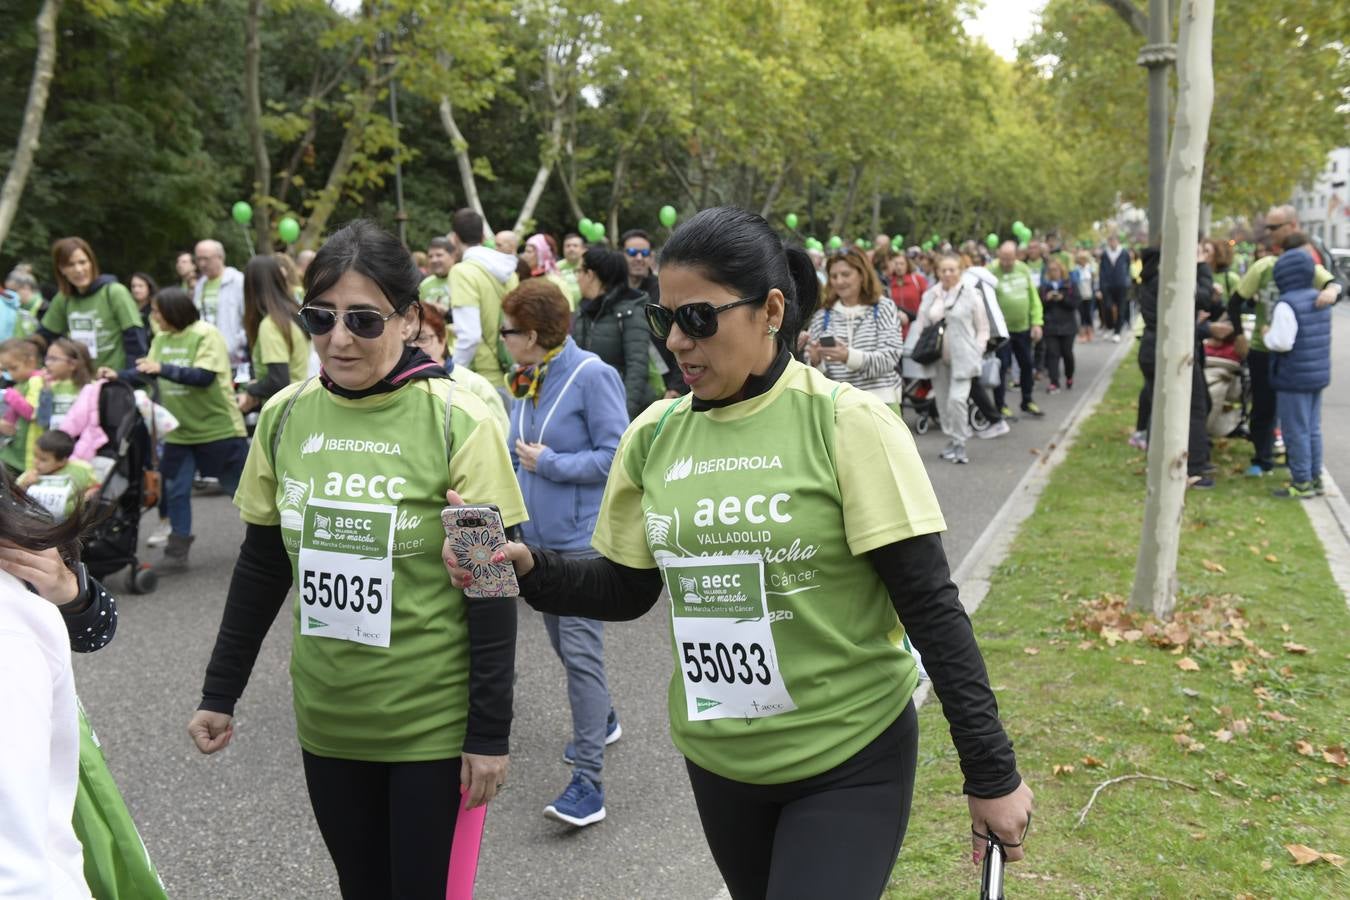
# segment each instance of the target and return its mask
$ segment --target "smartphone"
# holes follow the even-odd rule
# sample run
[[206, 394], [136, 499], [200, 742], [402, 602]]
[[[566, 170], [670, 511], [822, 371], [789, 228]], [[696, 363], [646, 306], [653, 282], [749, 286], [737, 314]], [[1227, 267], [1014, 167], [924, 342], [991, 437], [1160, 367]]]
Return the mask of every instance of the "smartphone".
[[453, 553], [460, 566], [473, 574], [473, 583], [463, 591], [470, 598], [492, 598], [515, 597], [519, 595], [519, 587], [513, 565], [509, 562], [494, 565], [490, 560], [506, 543], [505, 531], [498, 508], [494, 505], [472, 505], [444, 508], [441, 514], [442, 522]]
[[820, 338], [819, 345], [823, 347], [832, 347], [836, 346], [836, 340], [834, 336], [830, 335], [825, 335]]

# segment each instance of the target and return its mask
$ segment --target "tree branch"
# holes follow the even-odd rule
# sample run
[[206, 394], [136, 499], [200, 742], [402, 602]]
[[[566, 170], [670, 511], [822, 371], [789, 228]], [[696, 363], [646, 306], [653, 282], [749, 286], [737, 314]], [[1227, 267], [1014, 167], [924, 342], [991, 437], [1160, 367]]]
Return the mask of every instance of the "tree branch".
[[1086, 805], [1080, 812], [1075, 828], [1083, 825], [1089, 812], [1098, 796], [1103, 790], [1112, 785], [1132, 780], [1150, 780], [1182, 787], [1194, 792], [1200, 789], [1187, 783], [1167, 778], [1139, 773], [1134, 773], [1109, 779], [1097, 785]]
[[1117, 13], [1121, 19], [1142, 37], [1147, 36], [1149, 21], [1147, 14], [1142, 11], [1130, 0], [1100, 0], [1103, 4]]

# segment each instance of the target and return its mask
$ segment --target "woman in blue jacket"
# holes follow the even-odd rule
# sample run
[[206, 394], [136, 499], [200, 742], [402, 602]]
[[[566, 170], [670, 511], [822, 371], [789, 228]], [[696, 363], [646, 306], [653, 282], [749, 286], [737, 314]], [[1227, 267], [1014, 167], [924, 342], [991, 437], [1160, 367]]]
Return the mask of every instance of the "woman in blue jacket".
[[[516, 364], [506, 378], [512, 397], [509, 443], [530, 520], [522, 525], [524, 540], [578, 559], [600, 556], [590, 545], [611, 464], [628, 422], [625, 387], [617, 371], [593, 353], [583, 350], [568, 336], [571, 314], [568, 300], [557, 286], [542, 278], [525, 281], [503, 299], [501, 337]], [[602, 773], [604, 746], [618, 740], [622, 732], [612, 706], [605, 675], [602, 622], [593, 619], [544, 614], [549, 639], [566, 670], [574, 736], [563, 752], [564, 761], [575, 766], [571, 781], [561, 795], [543, 811], [546, 816], [580, 828], [605, 818]]]

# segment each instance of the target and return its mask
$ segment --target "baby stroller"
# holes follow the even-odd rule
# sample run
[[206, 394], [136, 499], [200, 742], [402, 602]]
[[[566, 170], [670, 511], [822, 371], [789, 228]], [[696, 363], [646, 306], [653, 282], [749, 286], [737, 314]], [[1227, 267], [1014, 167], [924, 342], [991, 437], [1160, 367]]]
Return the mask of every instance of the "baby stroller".
[[91, 574], [102, 580], [122, 569], [129, 569], [126, 585], [131, 594], [153, 593], [157, 585], [158, 573], [137, 559], [140, 520], [145, 500], [145, 473], [151, 464], [152, 441], [137, 406], [133, 388], [122, 381], [110, 380], [101, 387], [99, 401], [99, 421], [110, 438], [91, 463], [100, 474], [102, 482], [98, 502], [104, 513], [86, 541], [83, 559]]
[[1234, 437], [1246, 437], [1249, 414], [1251, 389], [1250, 378], [1246, 365], [1234, 356], [1206, 353], [1204, 375], [1210, 401], [1210, 407], [1207, 419], [1207, 431], [1211, 438]]
[[914, 427], [915, 432], [921, 435], [927, 433], [930, 428], [938, 419], [938, 411], [930, 380], [921, 378], [902, 378], [901, 403], [902, 416], [906, 409], [913, 411], [916, 416]]

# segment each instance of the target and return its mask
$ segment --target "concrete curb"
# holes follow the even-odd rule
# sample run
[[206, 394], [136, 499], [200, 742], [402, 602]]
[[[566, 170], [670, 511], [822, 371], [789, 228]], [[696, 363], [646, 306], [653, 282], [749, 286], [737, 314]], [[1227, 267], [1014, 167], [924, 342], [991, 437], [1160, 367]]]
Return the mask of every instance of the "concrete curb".
[[1324, 469], [1322, 477], [1326, 492], [1325, 496], [1306, 501], [1303, 504], [1311, 523], [1321, 542], [1332, 574], [1348, 606], [1350, 606], [1350, 504], [1330, 473]]
[[[956, 569], [953, 578], [959, 589], [962, 603], [968, 613], [973, 615], [988, 595], [991, 575], [1008, 556], [1021, 523], [1033, 512], [1052, 472], [1065, 458], [1076, 438], [1082, 423], [1094, 412], [1104, 396], [1121, 362], [1125, 359], [1136, 342], [1131, 340], [1121, 343], [1063, 423], [1050, 438], [1042, 453], [1024, 475]], [[921, 706], [929, 696], [931, 684], [924, 680], [914, 694], [916, 708]], [[1350, 525], [1350, 507], [1345, 521]], [[1346, 560], [1350, 567], [1350, 552]]]

